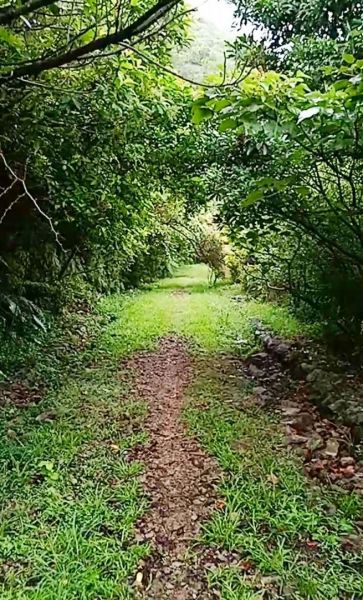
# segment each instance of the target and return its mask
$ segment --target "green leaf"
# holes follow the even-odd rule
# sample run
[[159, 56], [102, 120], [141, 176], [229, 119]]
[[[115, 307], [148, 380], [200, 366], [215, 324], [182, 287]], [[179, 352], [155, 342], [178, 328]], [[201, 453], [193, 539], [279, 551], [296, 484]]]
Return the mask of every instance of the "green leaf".
[[54, 462], [50, 460], [41, 460], [43, 461], [39, 461], [38, 465], [40, 468], [44, 468], [47, 471], [52, 471], [54, 468]]
[[310, 195], [310, 191], [308, 187], [304, 186], [298, 186], [296, 189], [296, 190], [300, 196], [306, 197], [306, 196]]
[[352, 54], [346, 53], [344, 53], [342, 58], [344, 62], [346, 62], [348, 64], [353, 64], [355, 62], [355, 58]]
[[235, 119], [231, 117], [225, 119], [220, 123], [219, 127], [219, 131], [222, 132], [226, 131], [230, 129], [234, 129], [237, 127], [237, 123]]
[[339, 90], [344, 89], [349, 86], [349, 81], [346, 79], [336, 81], [333, 85], [334, 89], [338, 91]]
[[80, 44], [86, 44], [90, 42], [94, 39], [95, 35], [95, 31], [91, 30], [87, 31], [83, 34], [80, 36], [79, 40]]
[[56, 15], [58, 15], [60, 14], [60, 10], [59, 5], [58, 7], [56, 3], [49, 5], [48, 10], [49, 8], [50, 12]]
[[241, 205], [244, 209], [245, 208], [255, 203], [263, 198], [264, 194], [263, 190], [259, 189], [258, 189], [249, 193], [246, 198], [242, 201]]
[[207, 96], [202, 96], [193, 102], [193, 107], [196, 106], [203, 106], [207, 103], [211, 101], [210, 100]]
[[231, 101], [230, 100], [226, 98], [221, 98], [223, 99], [218, 99], [214, 104], [214, 109], [216, 112], [220, 112], [223, 109], [231, 105]]
[[21, 41], [19, 37], [4, 27], [0, 27], [0, 40], [10, 47], [18, 49], [21, 45]]
[[305, 110], [301, 111], [298, 117], [298, 123], [300, 123], [305, 120], [313, 117], [320, 113], [320, 107], [315, 106]]
[[194, 103], [192, 110], [192, 122], [197, 125], [213, 116], [213, 111], [203, 106], [198, 105]]

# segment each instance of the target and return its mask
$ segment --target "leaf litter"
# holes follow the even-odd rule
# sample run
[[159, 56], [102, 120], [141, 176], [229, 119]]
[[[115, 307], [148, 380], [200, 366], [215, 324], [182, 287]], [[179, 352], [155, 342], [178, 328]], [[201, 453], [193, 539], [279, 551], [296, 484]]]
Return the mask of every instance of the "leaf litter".
[[149, 411], [146, 427], [148, 443], [137, 447], [130, 458], [140, 460], [145, 464], [145, 474], [141, 479], [150, 502], [149, 509], [138, 523], [136, 540], [150, 544], [152, 552], [151, 557], [141, 563], [134, 584], [140, 598], [151, 599], [171, 598], [181, 600], [214, 598], [215, 594], [208, 587], [204, 569], [200, 568], [200, 558], [195, 554], [193, 544], [200, 534], [202, 524], [219, 504], [216, 488], [220, 478], [220, 471], [215, 460], [201, 449], [197, 441], [187, 435], [181, 419], [184, 403], [184, 392], [192, 379], [192, 366], [185, 342], [175, 337], [164, 338], [155, 352], [141, 352], [128, 361], [128, 366], [136, 372], [135, 392], [138, 398], [147, 402]]

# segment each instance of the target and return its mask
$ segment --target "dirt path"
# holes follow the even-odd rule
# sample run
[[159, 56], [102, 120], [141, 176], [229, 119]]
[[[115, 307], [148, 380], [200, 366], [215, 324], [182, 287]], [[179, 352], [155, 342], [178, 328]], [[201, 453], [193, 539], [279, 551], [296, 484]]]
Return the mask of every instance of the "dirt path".
[[148, 562], [141, 565], [136, 582], [139, 589], [139, 597], [158, 600], [172, 598], [177, 600], [206, 599], [214, 597], [208, 588], [195, 559], [190, 553], [191, 543], [200, 533], [201, 525], [216, 504], [216, 484], [219, 478], [219, 470], [216, 462], [201, 449], [196, 441], [188, 437], [181, 422], [181, 413], [184, 402], [184, 391], [191, 380], [192, 366], [184, 344], [180, 339], [169, 337], [162, 341], [157, 351], [140, 353], [127, 363], [137, 374], [135, 393], [148, 404], [149, 412], [146, 428], [149, 435], [149, 443], [137, 449], [132, 457], [142, 460], [147, 467], [143, 480], [144, 486], [150, 501], [150, 508], [138, 526], [138, 540], [148, 540], [152, 547], [152, 555]]

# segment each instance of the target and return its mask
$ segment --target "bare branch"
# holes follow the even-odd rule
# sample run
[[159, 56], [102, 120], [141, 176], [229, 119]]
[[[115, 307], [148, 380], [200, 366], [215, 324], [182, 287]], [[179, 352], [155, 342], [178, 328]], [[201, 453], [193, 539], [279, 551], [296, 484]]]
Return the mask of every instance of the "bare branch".
[[26, 196], [25, 192], [21, 194], [14, 199], [5, 210], [3, 214], [0, 219], [0, 225], [2, 224], [6, 217], [6, 216], [11, 210], [15, 205], [21, 198]]
[[208, 84], [196, 81], [190, 78], [186, 77], [163, 65], [151, 57], [147, 55], [133, 46], [129, 44], [122, 42], [120, 45], [124, 48], [132, 51], [138, 56], [153, 65], [159, 68], [165, 72], [170, 74], [188, 83], [205, 88], [212, 89], [220, 88], [233, 87], [242, 81], [246, 77], [249, 75], [250, 71], [245, 74], [241, 73], [238, 78], [230, 82], [225, 82], [226, 76], [226, 63], [224, 69], [223, 79], [221, 84]]
[[1, 218], [0, 223], [3, 221], [7, 213], [16, 203], [21, 197], [25, 196], [29, 198], [41, 216], [47, 220], [49, 224], [51, 230], [59, 247], [65, 252], [65, 250], [60, 240], [60, 237], [58, 233], [54, 228], [51, 218], [47, 215], [39, 205], [37, 201], [33, 195], [29, 191], [25, 179], [18, 176], [8, 163], [3, 153], [0, 150], [0, 156], [3, 162], [5, 167], [12, 176], [14, 181], [14, 184], [18, 182], [22, 187], [24, 191], [22, 195], [17, 197], [9, 206], [5, 211]]

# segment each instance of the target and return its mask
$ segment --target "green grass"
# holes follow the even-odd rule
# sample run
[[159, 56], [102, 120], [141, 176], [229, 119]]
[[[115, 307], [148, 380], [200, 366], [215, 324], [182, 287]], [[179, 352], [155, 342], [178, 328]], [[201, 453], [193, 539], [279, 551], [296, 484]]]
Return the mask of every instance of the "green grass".
[[[97, 356], [97, 367], [84, 365], [77, 376], [67, 377], [63, 386], [57, 391], [51, 391], [40, 405], [20, 409], [10, 405], [2, 409], [0, 425], [0, 463], [1, 511], [0, 534], [0, 600], [55, 600], [126, 599], [130, 597], [129, 581], [135, 572], [140, 558], [148, 553], [148, 548], [133, 541], [134, 524], [146, 508], [138, 478], [141, 468], [139, 463], [126, 461], [126, 451], [145, 438], [140, 429], [145, 415], [145, 407], [130, 396], [129, 382], [118, 376], [113, 366]], [[38, 417], [50, 411], [51, 422]]]
[[184, 336], [192, 341], [200, 351], [214, 352], [223, 351], [240, 351], [246, 355], [255, 345], [253, 333], [249, 321], [254, 318], [260, 319], [268, 327], [284, 337], [293, 337], [304, 332], [303, 326], [291, 316], [286, 308], [255, 302], [236, 302], [232, 298], [241, 292], [237, 286], [219, 284], [212, 288], [208, 286], [208, 270], [204, 265], [196, 265], [179, 269], [173, 278], [163, 280], [148, 290], [112, 296], [103, 300], [100, 306], [101, 313], [111, 315], [115, 318], [113, 325], [108, 329], [103, 341], [104, 348], [116, 355], [125, 355], [142, 348], [153, 348], [161, 336], [172, 333]]
[[[241, 291], [236, 287], [224, 283], [210, 289], [205, 266], [197, 265], [179, 270], [175, 275], [141, 291], [104, 298], [100, 305], [101, 319], [109, 322], [101, 334], [99, 318], [70, 314], [69, 331], [55, 329], [44, 347], [36, 342], [31, 352], [22, 353], [22, 367], [29, 383], [46, 382], [46, 392], [41, 404], [20, 408], [7, 403], [0, 412], [0, 476], [1, 498], [0, 541], [0, 600], [127, 600], [132, 597], [132, 585], [140, 558], [149, 554], [149, 547], [134, 541], [134, 525], [147, 506], [138, 478], [143, 466], [127, 459], [128, 450], [144, 440], [143, 423], [147, 409], [131, 393], [132, 378], [118, 364], [120, 358], [140, 349], [153, 348], [161, 336], [173, 333], [189, 338], [193, 351], [200, 353], [249, 352], [255, 344], [250, 325], [250, 318], [260, 318], [266, 326], [287, 337], [304, 333], [302, 326], [285, 309], [254, 302], [236, 302], [231, 298]], [[190, 429], [217, 458], [227, 474], [222, 492], [226, 499], [226, 510], [214, 516], [204, 533], [205, 543], [236, 549], [253, 560], [258, 573], [274, 573], [285, 586], [292, 586], [301, 595], [283, 596], [294, 598], [335, 598], [332, 589], [347, 589], [350, 599], [361, 584], [360, 578], [353, 582], [354, 560], [342, 557], [339, 542], [341, 532], [351, 530], [352, 519], [358, 507], [351, 497], [314, 496], [292, 458], [275, 453], [276, 430], [264, 413], [241, 413], [231, 404], [241, 397], [231, 386], [217, 387], [210, 381], [200, 380], [193, 393], [194, 403], [186, 413]], [[229, 569], [212, 573], [210, 583], [221, 588], [224, 600], [260, 597], [255, 585], [240, 572]], [[296, 548], [307, 537], [317, 539], [322, 549], [323, 567], [307, 558]], [[242, 455], [234, 444], [242, 438], [251, 445]], [[271, 472], [279, 478], [279, 485], [272, 488], [267, 478]], [[333, 499], [338, 508], [328, 519], [326, 508]], [[15, 354], [8, 358], [7, 367], [10, 371], [17, 367]], [[313, 590], [310, 596], [303, 589]]]
[[[281, 434], [272, 417], [247, 401], [248, 391], [244, 385], [239, 387], [227, 378], [223, 381], [216, 377], [216, 369], [201, 374], [190, 392], [190, 402], [185, 416], [190, 432], [199, 439], [203, 447], [216, 457], [225, 474], [220, 492], [225, 504], [223, 510], [217, 511], [204, 529], [203, 538], [205, 544], [239, 552], [243, 568], [221, 568], [210, 573], [210, 585], [219, 589], [223, 600], [233, 600], [271, 598], [288, 598], [292, 600], [334, 600], [345, 598], [352, 600], [363, 597], [363, 553], [356, 555], [347, 553], [342, 546], [343, 535], [358, 534], [353, 521], [359, 518], [362, 506], [359, 497], [327, 488], [314, 487], [306, 480], [300, 464], [292, 454], [281, 448]], [[250, 567], [251, 573], [244, 571], [243, 561]]]

